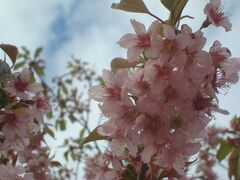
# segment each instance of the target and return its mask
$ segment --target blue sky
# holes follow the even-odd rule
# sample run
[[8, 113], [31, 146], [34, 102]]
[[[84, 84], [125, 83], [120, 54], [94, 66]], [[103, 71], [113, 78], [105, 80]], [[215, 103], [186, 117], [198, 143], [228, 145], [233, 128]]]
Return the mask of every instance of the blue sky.
[[[122, 57], [126, 57], [126, 52], [116, 44], [120, 37], [125, 33], [133, 31], [129, 19], [135, 19], [142, 22], [147, 26], [154, 20], [146, 15], [134, 14], [113, 10], [110, 7], [114, 0], [19, 0], [0, 0], [0, 21], [1, 23], [0, 36], [2, 42], [14, 44], [18, 46], [24, 45], [28, 47], [32, 50], [42, 45], [45, 49], [43, 56], [47, 61], [47, 79], [56, 74], [61, 74], [64, 70], [65, 65], [71, 54], [95, 65], [96, 70], [100, 73], [103, 68], [109, 68], [111, 59], [118, 56]], [[226, 34], [222, 28], [217, 29], [213, 27], [203, 31], [208, 38], [207, 50], [210, 47], [214, 40], [218, 39], [226, 46], [230, 48], [234, 57], [240, 57], [240, 29], [240, 20], [239, 22], [240, 13], [238, 10], [240, 6], [237, 0], [225, 1], [225, 9], [231, 13], [231, 20], [233, 24], [233, 31]], [[239, 84], [232, 87], [228, 95], [220, 97], [220, 106], [227, 109], [231, 112], [229, 116], [216, 116], [219, 118], [215, 121], [223, 125], [227, 124], [227, 120], [237, 113], [240, 115], [239, 107], [240, 95], [239, 97], [240, 88]], [[205, 18], [203, 15], [203, 9], [208, 0], [190, 0], [184, 12], [196, 18], [194, 20], [183, 21], [190, 24], [194, 30], [197, 30]], [[166, 10], [159, 4], [160, 0], [146, 0], [146, 3], [151, 11], [165, 19], [168, 15]], [[98, 116], [98, 111], [95, 115]]]

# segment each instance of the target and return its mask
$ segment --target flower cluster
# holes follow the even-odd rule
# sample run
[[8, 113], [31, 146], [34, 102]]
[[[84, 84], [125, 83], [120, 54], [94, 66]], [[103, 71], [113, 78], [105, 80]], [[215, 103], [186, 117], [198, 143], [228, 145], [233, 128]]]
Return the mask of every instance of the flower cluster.
[[[103, 154], [99, 153], [92, 157], [87, 158], [85, 163], [86, 165], [84, 169], [85, 173], [85, 178], [86, 180], [109, 179], [118, 179], [119, 175], [120, 177], [120, 172], [122, 172], [122, 168], [120, 162], [117, 158], [114, 158], [112, 154], [109, 152], [107, 152]], [[110, 164], [113, 167], [111, 168], [110, 169]]]
[[[5, 159], [5, 161], [0, 160], [0, 179], [5, 180], [22, 179], [26, 180], [37, 179], [50, 179], [48, 178], [42, 178], [48, 171], [46, 161], [48, 161], [46, 152], [44, 150], [45, 156], [37, 156], [35, 152], [40, 153], [40, 149], [42, 138], [34, 146], [33, 143], [39, 138], [44, 126], [43, 121], [43, 114], [51, 110], [48, 100], [43, 94], [43, 89], [40, 84], [36, 83], [31, 69], [25, 68], [19, 73], [14, 73], [8, 72], [8, 76], [1, 85], [1, 93], [0, 126], [1, 139], [0, 146], [1, 159]], [[1, 67], [8, 66], [5, 62], [1, 61]], [[6, 74], [6, 72], [1, 69], [1, 73]], [[45, 169], [41, 168], [45, 164]], [[37, 178], [41, 174], [41, 178]], [[35, 166], [37, 167], [30, 168], [30, 167]], [[21, 159], [19, 164], [19, 159]]]
[[0, 115], [0, 121], [2, 124], [1, 132], [4, 139], [1, 144], [1, 150], [7, 150], [12, 149], [17, 150], [21, 150], [28, 144], [31, 137], [33, 135], [40, 131], [40, 128], [43, 124], [43, 112], [50, 111], [50, 106], [47, 99], [42, 94], [43, 89], [40, 84], [36, 83], [33, 77], [32, 73], [30, 69], [25, 68], [18, 74], [12, 79], [5, 83], [4, 86], [5, 96], [11, 101], [11, 105], [9, 102], [9, 108], [7, 105], [3, 110]]
[[[137, 160], [141, 164], [132, 170], [138, 174], [144, 172], [143, 168], [145, 167], [145, 175], [150, 179], [164, 172], [168, 172], [168, 176], [183, 177], [185, 168], [189, 163], [189, 158], [200, 151], [201, 146], [201, 142], [206, 136], [206, 127], [213, 117], [213, 113], [217, 112], [228, 115], [227, 111], [219, 108], [217, 94], [227, 90], [230, 85], [238, 82], [238, 73], [240, 69], [240, 59], [235, 58], [231, 58], [231, 54], [229, 49], [222, 46], [219, 41], [215, 41], [210, 50], [204, 50], [206, 39], [202, 31], [206, 26], [195, 32], [186, 24], [182, 25], [180, 30], [163, 22], [154, 21], [147, 30], [140, 22], [133, 20], [131, 22], [136, 34], [126, 34], [119, 40], [118, 44], [127, 50], [127, 60], [120, 60], [111, 63], [118, 63], [117, 67], [125, 67], [117, 69], [115, 73], [104, 69], [102, 77], [103, 83], [97, 86], [93, 86], [89, 91], [90, 96], [97, 101], [100, 102], [99, 107], [104, 116], [109, 120], [98, 128], [98, 133], [108, 137], [112, 157], [122, 161], [121, 168], [115, 169], [120, 178], [124, 176], [124, 170], [131, 165]], [[230, 30], [229, 20], [221, 11], [219, 1], [212, 0], [206, 6], [204, 11], [207, 16], [207, 23], [217, 26], [224, 26], [226, 30]], [[117, 179], [110, 176], [104, 179]], [[102, 173], [106, 173], [105, 168], [102, 168]], [[125, 68], [127, 64], [130, 68]]]

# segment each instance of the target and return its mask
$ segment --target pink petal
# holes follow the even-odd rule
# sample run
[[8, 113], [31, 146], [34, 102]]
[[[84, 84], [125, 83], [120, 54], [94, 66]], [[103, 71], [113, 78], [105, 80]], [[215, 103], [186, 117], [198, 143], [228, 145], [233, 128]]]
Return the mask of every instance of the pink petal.
[[131, 20], [131, 23], [137, 35], [142, 36], [140, 35], [145, 35], [146, 34], [146, 30], [144, 25], [141, 23], [135, 20]]
[[187, 156], [191, 156], [194, 155], [199, 152], [199, 151], [202, 146], [200, 143], [188, 143], [185, 147], [185, 148], [181, 150], [182, 154]]
[[226, 32], [231, 31], [232, 27], [232, 23], [230, 22], [229, 18], [225, 17], [224, 19], [223, 17], [223, 20], [219, 22], [219, 25], [223, 27], [224, 27]]
[[109, 145], [112, 151], [112, 153], [118, 157], [121, 157], [122, 156], [125, 149], [125, 144], [123, 140], [119, 139], [113, 139], [110, 143]]
[[130, 62], [136, 62], [137, 61], [140, 54], [142, 53], [143, 49], [135, 47], [132, 47], [128, 49], [127, 54], [127, 58], [129, 61]]
[[102, 77], [103, 79], [105, 84], [111, 84], [112, 81], [113, 83], [113, 76], [112, 72], [109, 71], [105, 69], [103, 69], [102, 73]]
[[24, 82], [29, 82], [31, 78], [31, 72], [28, 68], [24, 68], [21, 72], [20, 77], [21, 81]]
[[172, 40], [174, 40], [176, 36], [175, 31], [171, 26], [167, 25], [163, 24], [165, 25], [161, 25], [163, 26], [163, 31], [165, 38]]
[[117, 43], [122, 47], [127, 49], [135, 45], [135, 41], [137, 37], [136, 35], [132, 34], [129, 33], [129, 34], [124, 35]]
[[44, 90], [42, 86], [40, 86], [42, 85], [38, 83], [35, 83], [31, 84], [26, 87], [26, 91], [30, 92], [35, 94], [43, 91]]
[[211, 57], [209, 53], [205, 51], [201, 51], [197, 52], [194, 56], [194, 61], [200, 64], [201, 65], [206, 66], [210, 66], [212, 65], [212, 61]]
[[102, 86], [97, 85], [92, 87], [91, 87], [88, 92], [89, 96], [95, 100], [99, 102], [102, 102], [104, 99], [103, 95], [106, 93], [105, 87], [104, 89]]

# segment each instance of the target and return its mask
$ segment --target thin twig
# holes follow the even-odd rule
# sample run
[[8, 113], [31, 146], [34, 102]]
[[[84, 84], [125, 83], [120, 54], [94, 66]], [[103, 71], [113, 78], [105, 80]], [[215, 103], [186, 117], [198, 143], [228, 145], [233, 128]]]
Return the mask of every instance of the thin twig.
[[155, 15], [150, 12], [147, 13], [147, 14], [159, 20], [160, 22], [165, 24], [165, 23], [162, 19]]

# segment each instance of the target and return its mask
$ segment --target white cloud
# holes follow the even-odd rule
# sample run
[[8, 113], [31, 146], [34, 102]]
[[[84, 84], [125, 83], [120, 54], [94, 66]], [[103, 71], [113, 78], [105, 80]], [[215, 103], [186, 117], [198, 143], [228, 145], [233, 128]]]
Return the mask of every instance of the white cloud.
[[61, 13], [66, 13], [70, 7], [72, 1], [58, 0], [45, 1], [33, 0], [32, 1], [26, 0], [0, 0], [0, 18], [1, 26], [0, 33], [1, 41], [5, 43], [10, 43], [14, 44], [18, 46], [25, 45], [31, 47], [46, 46], [49, 41], [55, 35], [51, 31], [51, 26], [55, 18]]

